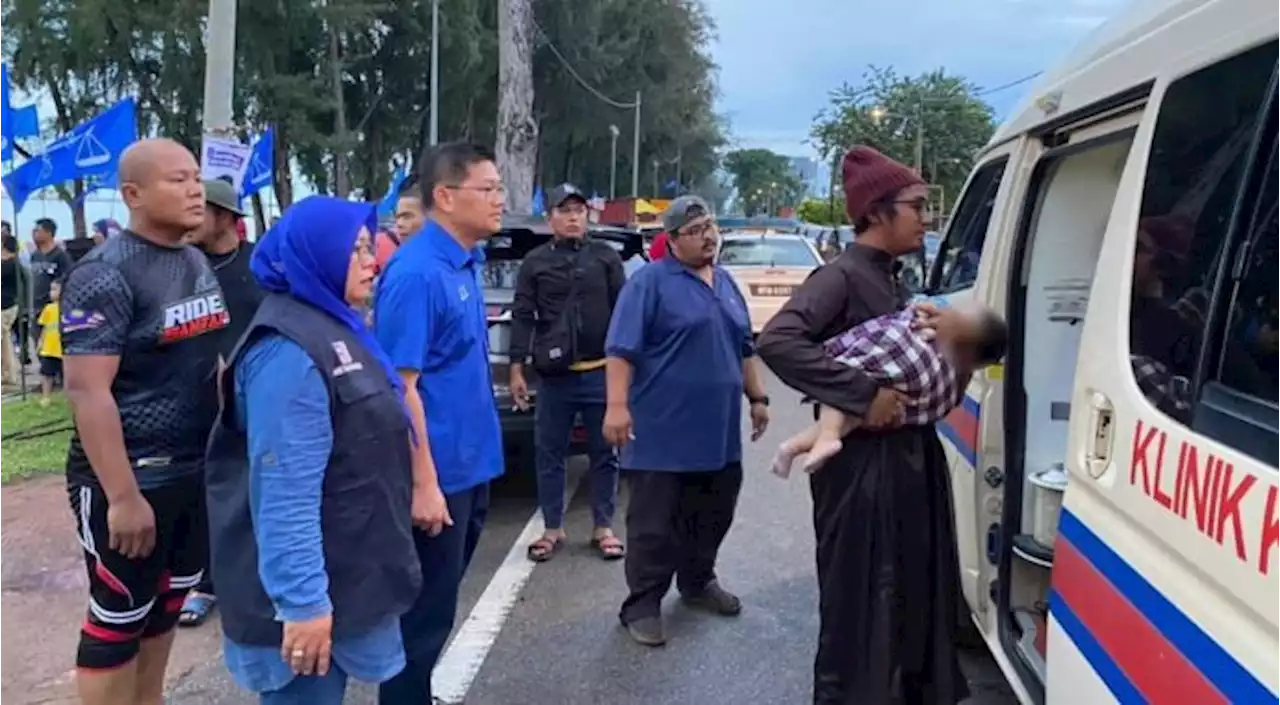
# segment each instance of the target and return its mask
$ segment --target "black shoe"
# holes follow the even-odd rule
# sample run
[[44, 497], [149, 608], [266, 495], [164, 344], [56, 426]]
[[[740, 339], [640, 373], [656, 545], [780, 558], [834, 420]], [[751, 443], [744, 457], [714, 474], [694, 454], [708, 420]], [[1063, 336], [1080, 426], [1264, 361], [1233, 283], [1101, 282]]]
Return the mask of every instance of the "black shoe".
[[688, 593], [681, 595], [684, 602], [690, 606], [708, 611], [724, 616], [736, 616], [742, 612], [742, 601], [736, 596], [723, 589], [716, 581], [711, 581], [698, 593]]
[[623, 624], [629, 635], [636, 643], [650, 647], [659, 647], [665, 645], [666, 640], [661, 617], [642, 617]]

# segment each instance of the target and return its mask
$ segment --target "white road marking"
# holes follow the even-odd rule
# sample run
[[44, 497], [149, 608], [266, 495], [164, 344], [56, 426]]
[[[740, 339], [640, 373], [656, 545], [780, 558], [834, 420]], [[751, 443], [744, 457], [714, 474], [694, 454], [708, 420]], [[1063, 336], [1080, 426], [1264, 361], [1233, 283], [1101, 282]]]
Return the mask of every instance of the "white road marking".
[[[527, 558], [527, 546], [543, 534], [544, 525], [540, 509], [535, 511], [518, 536], [465, 620], [458, 628], [432, 673], [432, 694], [445, 703], [459, 703], [463, 701], [493, 645], [496, 641], [520, 594], [537, 564]], [[565, 509], [568, 514], [570, 500], [577, 492], [577, 487], [586, 473], [579, 474], [575, 482], [571, 470], [566, 470], [570, 474]]]

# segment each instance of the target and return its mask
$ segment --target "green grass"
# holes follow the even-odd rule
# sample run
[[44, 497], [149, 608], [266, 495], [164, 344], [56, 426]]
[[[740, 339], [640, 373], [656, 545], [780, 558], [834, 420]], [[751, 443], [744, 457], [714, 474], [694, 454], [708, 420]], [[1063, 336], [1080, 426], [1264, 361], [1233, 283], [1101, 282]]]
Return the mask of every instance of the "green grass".
[[[70, 430], [60, 430], [53, 433], [27, 438], [0, 440], [0, 482], [6, 483], [34, 475], [60, 472], [64, 468], [68, 444], [71, 434]], [[0, 435], [4, 436], [31, 429], [37, 434], [41, 428], [50, 430], [68, 425], [70, 421], [70, 413], [65, 400], [61, 394], [55, 394], [47, 408], [39, 404], [39, 393], [29, 394], [28, 400], [7, 402], [0, 406]]]

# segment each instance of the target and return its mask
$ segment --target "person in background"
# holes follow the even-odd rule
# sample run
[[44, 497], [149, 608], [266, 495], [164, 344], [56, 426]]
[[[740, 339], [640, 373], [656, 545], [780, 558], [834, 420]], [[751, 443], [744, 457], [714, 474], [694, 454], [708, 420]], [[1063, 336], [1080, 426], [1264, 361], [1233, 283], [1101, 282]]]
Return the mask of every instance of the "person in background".
[[[862, 426], [843, 438], [840, 450], [811, 476], [820, 618], [813, 691], [814, 705], [846, 705], [850, 703], [957, 703], [968, 697], [967, 681], [961, 673], [954, 644], [959, 580], [947, 459], [933, 423], [904, 425], [907, 415], [902, 395], [888, 380], [830, 355], [823, 342], [866, 321], [903, 310], [910, 293], [895, 278], [895, 260], [922, 248], [929, 207], [929, 190], [914, 171], [867, 146], [856, 146], [844, 156], [842, 170], [847, 213], [857, 233], [853, 247], [813, 273], [765, 327], [758, 340], [760, 355], [783, 382], [820, 404], [860, 418]], [[954, 327], [957, 311], [950, 307], [934, 313]], [[957, 389], [965, 389], [968, 380], [957, 380]], [[924, 327], [940, 327], [926, 317]]]
[[743, 479], [741, 436], [742, 399], [748, 399], [753, 441], [758, 439], [768, 425], [768, 403], [756, 360], [747, 305], [729, 273], [713, 263], [720, 239], [708, 205], [699, 196], [685, 195], [673, 201], [663, 217], [671, 255], [641, 269], [622, 291], [610, 323], [606, 345], [607, 405], [604, 422], [605, 440], [621, 450], [620, 461], [630, 487], [625, 531], [630, 545], [624, 569], [629, 593], [621, 607], [619, 619], [633, 640], [645, 646], [660, 646], [666, 642], [660, 605], [674, 578], [686, 604], [728, 617], [741, 613], [742, 601], [722, 587], [714, 573], [719, 549], [730, 528]]
[[30, 271], [32, 276], [31, 327], [28, 337], [35, 344], [41, 339], [40, 325], [36, 321], [40, 311], [51, 301], [50, 290], [52, 283], [65, 277], [73, 263], [72, 258], [56, 240], [57, 226], [54, 220], [47, 218], [42, 218], [37, 220], [32, 232], [34, 245], [30, 261]]
[[38, 349], [42, 393], [40, 403], [43, 408], [49, 406], [55, 386], [60, 383], [62, 372], [62, 348], [59, 324], [60, 319], [59, 304], [61, 285], [60, 281], [54, 281], [51, 286], [50, 302], [43, 307], [37, 320], [41, 333]]
[[[222, 180], [204, 180], [205, 212], [203, 225], [187, 235], [187, 241], [200, 249], [205, 255], [217, 278], [231, 322], [213, 335], [222, 365], [229, 360], [235, 346], [253, 318], [263, 298], [263, 293], [249, 267], [254, 250], [253, 244], [239, 238], [237, 226], [244, 218], [234, 186]], [[205, 621], [216, 605], [212, 569], [206, 569], [202, 581], [189, 592], [183, 604], [179, 618], [179, 626], [198, 626]]]
[[169, 139], [143, 139], [130, 145], [119, 158], [120, 194], [130, 212], [129, 228], [86, 255], [68, 275], [61, 293], [64, 386], [75, 424], [66, 465], [68, 495], [88, 570], [90, 608], [81, 627], [75, 683], [84, 705], [161, 705], [164, 695], [164, 677], [181, 603], [187, 591], [200, 582], [208, 554], [202, 471], [206, 443], [218, 409], [214, 375], [218, 353], [210, 334], [228, 324], [228, 316], [216, 278], [202, 254], [182, 242], [185, 234], [203, 223], [204, 199], [198, 162], [185, 147]]
[[19, 363], [14, 349], [24, 347], [25, 341], [19, 334], [17, 326], [20, 311], [27, 310], [26, 300], [29, 296], [29, 275], [26, 268], [20, 261], [17, 255], [17, 239], [11, 234], [7, 233], [0, 238], [0, 317], [4, 346], [0, 351], [0, 366], [4, 385], [16, 385], [20, 384]]
[[431, 675], [455, 622], [459, 587], [483, 529], [489, 505], [489, 483], [505, 471], [501, 432], [493, 400], [487, 341], [487, 319], [478, 276], [485, 256], [480, 244], [500, 229], [505, 192], [491, 151], [486, 147], [458, 142], [428, 148], [418, 160], [420, 193], [429, 218], [419, 233], [402, 246], [383, 272], [375, 295], [374, 318], [377, 336], [403, 380], [406, 403], [418, 441], [413, 450], [415, 542], [424, 586], [412, 608], [401, 620], [406, 659], [404, 671], [380, 687], [380, 705], [425, 705], [432, 702]]
[[341, 705], [348, 678], [374, 683], [385, 681], [404, 668], [404, 652], [399, 619], [418, 596], [421, 578], [410, 522], [412, 490], [410, 424], [403, 404], [400, 377], [357, 311], [367, 301], [374, 278], [371, 236], [377, 224], [373, 205], [313, 195], [293, 205], [259, 243], [249, 266], [267, 295], [231, 357], [221, 383], [222, 409], [211, 436], [206, 463], [212, 564], [219, 578], [225, 663], [238, 684], [259, 694], [263, 705]]
[[92, 238], [95, 244], [101, 244], [111, 237], [121, 232], [121, 227], [115, 219], [109, 218], [96, 220], [92, 226]]
[[530, 404], [529, 385], [523, 370], [528, 357], [538, 375], [535, 433], [538, 496], [544, 522], [544, 533], [527, 548], [528, 559], [538, 562], [549, 560], [566, 542], [563, 520], [566, 483], [566, 460], [575, 418], [580, 414], [588, 434], [593, 524], [592, 545], [603, 559], [616, 560], [625, 556], [625, 547], [612, 528], [617, 495], [618, 471], [617, 457], [602, 435], [605, 400], [605, 339], [613, 310], [626, 279], [618, 252], [605, 243], [587, 238], [587, 198], [572, 184], [564, 184], [550, 191], [548, 221], [554, 238], [531, 250], [520, 265], [513, 299], [509, 386], [518, 409], [527, 410]]
[[390, 230], [380, 230], [376, 245], [377, 266], [380, 271], [384, 268], [391, 257], [402, 244], [422, 229], [426, 219], [422, 198], [417, 187], [417, 178], [410, 176], [404, 181], [396, 206], [394, 228]]

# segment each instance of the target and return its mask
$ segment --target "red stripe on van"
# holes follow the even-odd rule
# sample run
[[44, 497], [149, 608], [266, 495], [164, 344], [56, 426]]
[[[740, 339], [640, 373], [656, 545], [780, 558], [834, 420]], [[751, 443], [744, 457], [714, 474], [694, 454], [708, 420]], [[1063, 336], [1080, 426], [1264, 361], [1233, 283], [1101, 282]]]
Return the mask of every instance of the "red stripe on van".
[[1167, 640], [1110, 581], [1091, 564], [1069, 541], [1059, 534], [1054, 549], [1053, 587], [1133, 685], [1151, 703], [1194, 703], [1198, 705], [1226, 705], [1227, 700], [1182, 653]]

